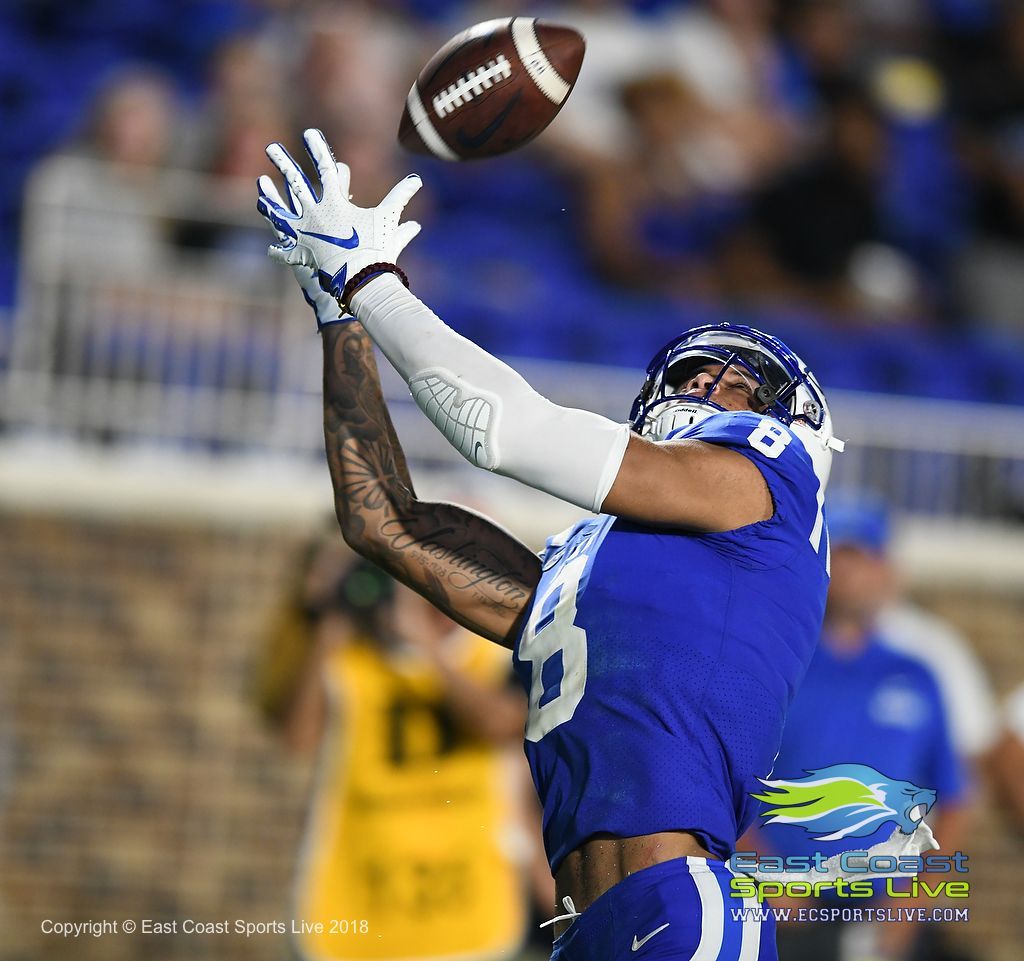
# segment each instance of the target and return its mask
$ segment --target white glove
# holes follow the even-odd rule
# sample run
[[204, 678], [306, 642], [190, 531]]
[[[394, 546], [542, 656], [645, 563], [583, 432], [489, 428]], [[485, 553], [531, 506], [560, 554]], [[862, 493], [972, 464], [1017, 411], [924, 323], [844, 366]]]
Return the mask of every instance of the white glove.
[[[309, 267], [299, 265], [291, 267], [304, 299], [313, 311], [316, 319], [318, 332], [329, 324], [354, 320], [353, 315], [342, 310], [334, 296], [320, 287], [317, 272]], [[270, 203], [257, 205], [281, 243], [287, 241], [288, 236], [278, 225], [275, 210], [286, 207], [294, 213], [296, 206], [288, 191], [289, 199], [287, 203], [283, 200], [270, 177], [264, 175], [257, 179], [260, 201], [266, 200]]]
[[368, 265], [379, 262], [394, 263], [405, 246], [420, 231], [420, 225], [412, 221], [400, 224], [401, 213], [422, 184], [418, 175], [409, 175], [397, 184], [376, 208], [360, 208], [349, 201], [350, 172], [346, 164], [336, 162], [323, 134], [318, 129], [304, 131], [304, 143], [320, 178], [321, 196], [317, 198], [313, 185], [280, 143], [268, 145], [267, 155], [284, 177], [295, 209], [276, 202], [263, 188], [256, 207], [266, 217], [283, 240], [268, 249], [271, 259], [294, 266], [300, 265], [316, 269], [320, 286], [337, 298], [341, 295], [348, 280]]

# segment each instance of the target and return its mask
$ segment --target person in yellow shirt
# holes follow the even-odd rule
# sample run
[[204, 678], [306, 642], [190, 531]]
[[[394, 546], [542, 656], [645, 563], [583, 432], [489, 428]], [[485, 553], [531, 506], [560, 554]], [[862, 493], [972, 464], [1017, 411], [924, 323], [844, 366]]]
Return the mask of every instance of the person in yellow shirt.
[[511, 684], [503, 651], [457, 626], [428, 603], [364, 560], [341, 570], [347, 559], [334, 547], [315, 552], [307, 569], [305, 624], [292, 621], [292, 634], [306, 632], [305, 656], [303, 665], [272, 657], [279, 719], [293, 748], [320, 750], [313, 796], [298, 865], [293, 912], [295, 951], [306, 961], [480, 959], [510, 957], [522, 941], [529, 906], [524, 871], [532, 843], [523, 828], [525, 765], [517, 749], [525, 721], [526, 699]]

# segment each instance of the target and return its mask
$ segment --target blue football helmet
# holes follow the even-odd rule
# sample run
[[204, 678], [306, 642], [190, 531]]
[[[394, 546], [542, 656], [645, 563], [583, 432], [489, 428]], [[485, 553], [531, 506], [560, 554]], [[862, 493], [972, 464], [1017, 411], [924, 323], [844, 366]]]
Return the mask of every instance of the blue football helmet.
[[[778, 339], [747, 326], [732, 324], [717, 324], [698, 327], [669, 342], [653, 358], [647, 369], [647, 378], [632, 407], [629, 420], [634, 431], [653, 440], [663, 440], [706, 417], [725, 409], [709, 400], [720, 380], [730, 368], [739, 371], [751, 384], [757, 412], [776, 419], [791, 429], [802, 441], [824, 486], [829, 475], [832, 451], [841, 451], [844, 444], [833, 436], [830, 413], [821, 387], [803, 361]], [[696, 373], [710, 364], [722, 365], [701, 397], [677, 393]]]

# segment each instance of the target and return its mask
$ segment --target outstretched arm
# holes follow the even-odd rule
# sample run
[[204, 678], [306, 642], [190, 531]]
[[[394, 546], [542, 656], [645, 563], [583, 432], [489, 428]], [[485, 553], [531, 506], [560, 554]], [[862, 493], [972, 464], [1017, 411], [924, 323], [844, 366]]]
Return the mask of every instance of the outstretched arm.
[[688, 439], [660, 445], [631, 433], [630, 428], [590, 412], [556, 405], [533, 390], [518, 373], [448, 327], [392, 275], [374, 277], [351, 296], [351, 309], [409, 386], [414, 400], [453, 446], [474, 465], [506, 475], [589, 510], [610, 513], [639, 521], [713, 531], [728, 530], [772, 517], [773, 507], [767, 485], [758, 468], [741, 454], [718, 445]]
[[484, 517], [457, 505], [421, 501], [416, 497], [406, 464], [382, 395], [370, 339], [358, 323], [335, 323], [324, 327], [324, 416], [326, 447], [338, 518], [346, 543], [428, 599], [457, 622], [490, 639], [509, 647], [541, 574], [538, 557], [512, 535]]
[[618, 424], [592, 413], [555, 405], [534, 391], [517, 373], [453, 331], [398, 283], [397, 255], [420, 228], [415, 222], [400, 223], [403, 210], [421, 183], [414, 174], [397, 184], [376, 208], [360, 208], [349, 202], [349, 168], [336, 162], [321, 132], [308, 129], [303, 139], [320, 177], [320, 193], [279, 143], [266, 151], [287, 182], [288, 204], [270, 188], [269, 178], [261, 178], [258, 208], [270, 222], [281, 241], [268, 250], [273, 260], [314, 269], [321, 287], [354, 313], [410, 387], [414, 399], [453, 446], [474, 465], [506, 475], [582, 507], [661, 525], [722, 531], [769, 518], [773, 510], [767, 484], [756, 466], [734, 450], [696, 441], [658, 445], [633, 435], [627, 424]]

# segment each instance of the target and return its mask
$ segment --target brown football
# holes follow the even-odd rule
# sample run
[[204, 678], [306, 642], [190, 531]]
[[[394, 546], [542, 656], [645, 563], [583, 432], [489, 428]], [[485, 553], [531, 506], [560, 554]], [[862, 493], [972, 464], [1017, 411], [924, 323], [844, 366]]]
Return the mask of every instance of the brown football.
[[556, 116], [578, 77], [586, 46], [582, 36], [572, 28], [526, 17], [513, 17], [481, 22], [450, 39], [426, 64], [410, 90], [400, 124], [398, 139], [410, 151], [455, 161], [488, 157], [512, 151], [536, 137]]

